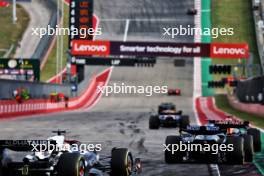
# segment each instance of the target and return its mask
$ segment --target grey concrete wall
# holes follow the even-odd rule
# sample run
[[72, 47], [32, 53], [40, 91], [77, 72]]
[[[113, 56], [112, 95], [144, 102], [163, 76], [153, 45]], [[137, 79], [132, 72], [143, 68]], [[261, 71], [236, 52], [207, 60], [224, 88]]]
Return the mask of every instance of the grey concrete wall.
[[32, 97], [32, 98], [36, 99], [37, 98], [47, 98], [51, 92], [62, 92], [67, 96], [71, 96], [71, 85], [58, 85], [54, 84], [30, 82], [13, 80], [5, 80], [1, 79], [0, 82], [0, 98], [1, 100], [6, 99], [12, 99], [12, 94], [15, 89], [23, 87], [28, 89]]

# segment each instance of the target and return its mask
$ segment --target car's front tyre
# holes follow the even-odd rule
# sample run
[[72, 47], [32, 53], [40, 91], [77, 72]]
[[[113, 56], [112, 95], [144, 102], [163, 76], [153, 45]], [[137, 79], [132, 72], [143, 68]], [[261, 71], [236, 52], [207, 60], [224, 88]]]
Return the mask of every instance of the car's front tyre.
[[130, 153], [128, 149], [124, 148], [116, 148], [112, 150], [111, 163], [111, 176], [129, 176], [132, 174], [133, 170], [133, 164], [134, 166], [132, 154]]
[[65, 153], [61, 155], [58, 162], [57, 167], [58, 176], [86, 176], [85, 165], [85, 160], [83, 156], [78, 153]]

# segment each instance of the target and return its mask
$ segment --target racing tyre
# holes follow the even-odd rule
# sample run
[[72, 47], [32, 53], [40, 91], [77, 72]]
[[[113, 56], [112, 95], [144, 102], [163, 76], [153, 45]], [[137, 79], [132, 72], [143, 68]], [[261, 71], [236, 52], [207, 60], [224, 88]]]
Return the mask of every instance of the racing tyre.
[[111, 176], [129, 176], [132, 174], [133, 170], [133, 159], [132, 154], [127, 150], [129, 149], [123, 148], [112, 149], [111, 169]]
[[9, 168], [8, 170], [7, 164], [13, 161], [12, 160], [12, 159], [6, 156], [5, 157], [4, 151], [0, 149], [1, 150], [0, 153], [0, 176], [13, 176], [13, 174]]
[[243, 164], [244, 162], [244, 141], [243, 137], [239, 136], [228, 136], [227, 139], [227, 145], [232, 144], [233, 144], [233, 151], [227, 151], [226, 157], [228, 165], [229, 164]]
[[156, 116], [150, 116], [149, 123], [149, 129], [159, 129], [160, 123], [159, 117], [155, 115]]
[[253, 146], [253, 137], [250, 135], [245, 135], [243, 136], [244, 140], [244, 150], [245, 162], [252, 162], [253, 160], [254, 149]]
[[184, 115], [182, 116], [181, 117], [180, 124], [180, 128], [186, 129], [187, 127], [190, 123], [189, 116], [185, 115]]
[[86, 176], [85, 169], [85, 160], [82, 155], [81, 155], [78, 153], [65, 153], [60, 156], [59, 161], [57, 165], [58, 176]]
[[253, 136], [253, 140], [254, 152], [261, 152], [261, 134], [260, 130], [259, 130], [255, 128], [251, 128], [247, 130], [247, 132], [248, 134]]
[[9, 169], [5, 167], [0, 167], [0, 176], [13, 176], [13, 174], [9, 171], [11, 170], [7, 170]]
[[169, 149], [168, 151], [166, 148], [165, 153], [165, 162], [169, 164], [177, 163], [181, 163], [183, 160], [184, 152], [176, 151], [175, 150], [173, 154], [172, 151], [172, 146], [173, 144], [177, 144], [180, 145], [181, 138], [179, 137], [181, 136], [167, 136], [166, 140], [165, 142], [166, 146], [171, 145], [168, 147]]

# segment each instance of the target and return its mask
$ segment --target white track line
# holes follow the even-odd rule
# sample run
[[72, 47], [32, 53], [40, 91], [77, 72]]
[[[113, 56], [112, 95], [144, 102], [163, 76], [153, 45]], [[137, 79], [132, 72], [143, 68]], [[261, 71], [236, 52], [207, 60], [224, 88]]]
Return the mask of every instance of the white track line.
[[130, 21], [128, 18], [126, 21], [125, 29], [123, 41], [125, 41], [123, 42], [127, 41], [128, 32], [129, 28]]
[[[196, 99], [201, 96], [202, 92], [201, 90], [202, 84], [201, 85], [202, 80], [201, 75], [201, 58], [199, 57], [195, 57], [194, 60], [194, 74], [193, 78], [194, 82], [193, 89], [194, 87], [193, 94], [193, 110], [195, 114], [196, 120], [199, 125], [201, 125], [197, 112], [196, 107]], [[197, 14], [195, 17], [195, 21], [194, 21], [196, 29], [197, 28], [201, 28], [201, 0], [195, 0], [195, 9], [197, 9]], [[214, 174], [218, 176], [221, 176], [219, 168], [217, 164], [210, 164], [209, 167], [213, 170], [211, 171], [215, 171], [215, 172], [211, 174]], [[194, 40], [194, 42], [199, 43], [201, 42], [201, 36], [199, 35], [195, 35]]]
[[[194, 57], [194, 64], [193, 81], [193, 109], [195, 117], [195, 119], [197, 124], [201, 125], [196, 108], [196, 99], [201, 96], [201, 58], [198, 57]], [[194, 21], [195, 27], [200, 28], [201, 28], [201, 0], [196, 0], [195, 3], [195, 9], [197, 9], [197, 15], [195, 16]], [[201, 41], [201, 37], [199, 34], [194, 36], [194, 42], [200, 43]]]
[[133, 19], [125, 19], [111, 18], [107, 19], [107, 18], [105, 19], [101, 19], [99, 20], [103, 22], [114, 21], [128, 21], [126, 20], [135, 21], [144, 21], [148, 22], [151, 21], [151, 22], [155, 21], [159, 21], [170, 22], [170, 21], [177, 22], [185, 22], [188, 20], [180, 19], [174, 19], [168, 18], [152, 19], [142, 19], [144, 18], [140, 19], [141, 18]]

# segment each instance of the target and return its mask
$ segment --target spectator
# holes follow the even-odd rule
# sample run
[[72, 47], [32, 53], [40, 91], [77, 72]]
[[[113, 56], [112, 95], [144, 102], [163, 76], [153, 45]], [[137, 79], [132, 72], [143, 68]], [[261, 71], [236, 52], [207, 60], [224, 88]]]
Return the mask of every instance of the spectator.
[[15, 98], [17, 102], [17, 103], [21, 104], [22, 102], [22, 97], [19, 95], [18, 94]]

